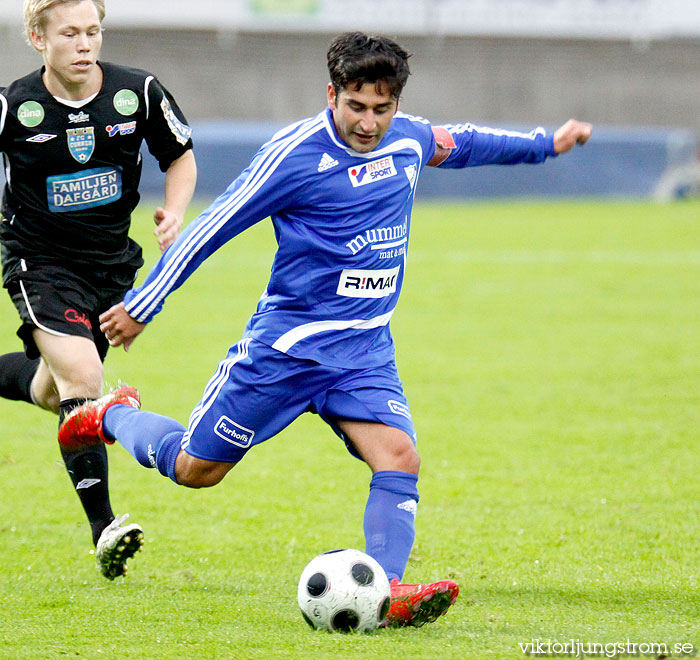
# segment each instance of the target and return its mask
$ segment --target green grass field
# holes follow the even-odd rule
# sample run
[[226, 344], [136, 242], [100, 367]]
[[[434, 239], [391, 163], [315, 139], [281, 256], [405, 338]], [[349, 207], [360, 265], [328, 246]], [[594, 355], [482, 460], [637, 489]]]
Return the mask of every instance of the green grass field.
[[[118, 445], [110, 449], [113, 506], [144, 525], [146, 549], [131, 562], [128, 578], [109, 583], [99, 575], [90, 552], [89, 529], [57, 453], [54, 417], [24, 404], [0, 401], [0, 621], [0, 658], [16, 660], [87, 659], [199, 660], [220, 659], [522, 659], [525, 643], [666, 644], [672, 658], [700, 645], [700, 480], [700, 312], [700, 204], [593, 203], [418, 205], [414, 214], [407, 283], [392, 325], [398, 348], [398, 361], [416, 425], [423, 462], [416, 544], [405, 578], [410, 582], [455, 577], [463, 589], [457, 604], [439, 622], [421, 629], [385, 630], [369, 635], [331, 635], [308, 630], [296, 607], [296, 580], [307, 561], [318, 552], [340, 547], [363, 547], [362, 516], [370, 474], [317, 418], [307, 415], [247, 457], [217, 488], [201, 491], [187, 490], [136, 464]], [[266, 282], [274, 241], [266, 222], [226, 246], [167, 302], [165, 310], [127, 352], [112, 350], [106, 365], [108, 383], [123, 380], [140, 388], [144, 406], [186, 421], [218, 361], [238, 338]], [[19, 350], [14, 309], [3, 294], [0, 352]], [[156, 258], [148, 210], [135, 216], [135, 236], [144, 244], [149, 267]]]

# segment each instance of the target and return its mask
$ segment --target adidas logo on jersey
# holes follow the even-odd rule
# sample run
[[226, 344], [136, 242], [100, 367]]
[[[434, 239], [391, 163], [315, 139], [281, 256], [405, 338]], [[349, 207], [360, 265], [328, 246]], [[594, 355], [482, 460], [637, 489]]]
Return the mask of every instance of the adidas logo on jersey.
[[318, 165], [317, 172], [323, 172], [328, 170], [338, 165], [338, 161], [326, 153], [324, 153]]

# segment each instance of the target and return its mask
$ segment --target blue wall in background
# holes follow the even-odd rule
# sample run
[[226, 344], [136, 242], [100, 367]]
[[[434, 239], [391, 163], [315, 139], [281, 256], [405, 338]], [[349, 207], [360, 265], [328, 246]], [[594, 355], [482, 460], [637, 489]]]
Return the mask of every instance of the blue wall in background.
[[[662, 176], [672, 169], [697, 161], [698, 140], [691, 131], [683, 129], [635, 129], [596, 127], [593, 137], [585, 147], [575, 149], [569, 154], [552, 159], [541, 165], [489, 166], [455, 171], [426, 168], [419, 183], [417, 199], [472, 199], [506, 197], [651, 197]], [[199, 169], [197, 197], [204, 202], [215, 199], [246, 166], [258, 148], [282, 126], [260, 123], [207, 122], [193, 125], [196, 155]], [[162, 196], [162, 175], [152, 157], [145, 155], [141, 194], [146, 198]], [[515, 127], [516, 130], [529, 130], [533, 127]]]
[[[425, 169], [418, 186], [417, 199], [482, 199], [506, 197], [531, 198], [551, 197], [652, 198], [662, 179], [666, 190], [683, 187], [682, 175], [676, 187], [672, 172], [697, 169], [698, 141], [692, 130], [680, 129], [595, 127], [593, 136], [587, 145], [540, 165], [492, 166], [454, 170]], [[210, 121], [193, 125], [196, 156], [199, 170], [196, 196], [203, 204], [214, 200], [248, 164], [258, 148], [283, 126], [266, 123]], [[141, 190], [143, 199], [160, 200], [163, 194], [163, 175], [151, 155], [145, 152]], [[508, 127], [527, 131], [533, 127]]]

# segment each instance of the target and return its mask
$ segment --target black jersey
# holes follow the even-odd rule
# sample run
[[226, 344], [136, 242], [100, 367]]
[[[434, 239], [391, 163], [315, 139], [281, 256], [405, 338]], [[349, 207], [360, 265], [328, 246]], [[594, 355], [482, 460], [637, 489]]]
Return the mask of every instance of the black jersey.
[[60, 102], [49, 93], [42, 80], [43, 67], [0, 90], [0, 150], [3, 154], [6, 178], [0, 228], [0, 241], [11, 253], [43, 261], [105, 266], [132, 261], [140, 249], [128, 237], [131, 214], [139, 200], [138, 186], [141, 174], [140, 148], [144, 139], [163, 172], [192, 146], [190, 128], [170, 93], [148, 72], [99, 61], [103, 74], [103, 86], [94, 98], [78, 108]]

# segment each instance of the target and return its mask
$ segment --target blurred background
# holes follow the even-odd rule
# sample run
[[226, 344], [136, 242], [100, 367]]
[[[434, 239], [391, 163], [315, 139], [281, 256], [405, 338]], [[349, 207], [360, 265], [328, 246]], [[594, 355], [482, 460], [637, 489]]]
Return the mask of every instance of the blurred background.
[[[324, 106], [327, 77], [324, 58], [330, 40], [340, 32], [356, 29], [393, 36], [412, 53], [412, 74], [402, 100], [402, 109], [440, 123], [470, 123], [526, 130], [542, 125], [553, 130], [571, 116], [597, 125], [591, 147], [543, 168], [484, 168], [469, 174], [427, 175], [420, 193], [443, 197], [542, 196], [648, 196], [664, 200], [697, 192], [697, 137], [700, 131], [700, 3], [696, 0], [353, 0], [206, 0], [184, 3], [166, 0], [108, 0], [102, 59], [148, 69], [169, 88], [195, 129], [196, 150], [202, 166], [199, 194], [217, 194], [245, 165], [257, 146], [285, 123], [317, 114]], [[0, 37], [4, 49], [0, 64], [0, 86], [40, 66], [40, 57], [24, 43], [21, 0], [0, 0]], [[149, 192], [153, 173], [149, 165], [144, 174], [144, 189]]]

